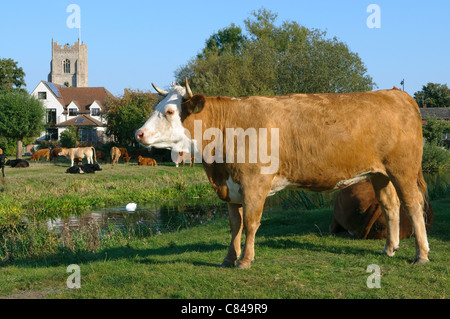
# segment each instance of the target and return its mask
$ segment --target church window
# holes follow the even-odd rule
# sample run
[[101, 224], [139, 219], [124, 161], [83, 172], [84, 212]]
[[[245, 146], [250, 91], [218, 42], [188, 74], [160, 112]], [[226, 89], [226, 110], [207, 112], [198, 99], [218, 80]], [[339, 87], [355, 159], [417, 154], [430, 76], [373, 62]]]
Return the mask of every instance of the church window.
[[69, 59], [65, 59], [63, 63], [64, 73], [70, 73], [70, 61]]

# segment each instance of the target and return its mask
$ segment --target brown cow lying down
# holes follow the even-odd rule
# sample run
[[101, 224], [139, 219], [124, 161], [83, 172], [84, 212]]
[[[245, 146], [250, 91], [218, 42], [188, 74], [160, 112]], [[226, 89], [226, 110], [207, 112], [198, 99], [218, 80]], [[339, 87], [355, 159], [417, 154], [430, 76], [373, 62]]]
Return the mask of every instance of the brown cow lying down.
[[139, 155], [138, 160], [138, 165], [145, 166], [158, 166], [156, 160], [155, 160], [152, 158], [145, 158]]
[[38, 160], [42, 157], [46, 157], [48, 162], [50, 159], [50, 151], [47, 147], [47, 149], [43, 149], [35, 151], [32, 155], [31, 157], [31, 161], [40, 161]]
[[[348, 187], [339, 192], [334, 204], [334, 213], [333, 220], [330, 226], [330, 233], [348, 232], [352, 237], [360, 239], [385, 239], [387, 235], [387, 231], [386, 220], [382, 212], [380, 205], [375, 196], [375, 192], [371, 182], [368, 179]], [[400, 209], [400, 239], [409, 238], [413, 233], [412, 226], [403, 206], [401, 204]], [[433, 213], [431, 205], [427, 198], [425, 201], [425, 222], [427, 230], [433, 222]]]

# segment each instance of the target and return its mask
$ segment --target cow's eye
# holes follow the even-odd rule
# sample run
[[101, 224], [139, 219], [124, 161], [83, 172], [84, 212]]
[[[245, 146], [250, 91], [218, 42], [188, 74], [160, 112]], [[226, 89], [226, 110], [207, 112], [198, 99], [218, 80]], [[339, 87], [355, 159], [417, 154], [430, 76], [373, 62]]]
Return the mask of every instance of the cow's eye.
[[174, 113], [174, 111], [170, 109], [168, 109], [168, 111], [167, 109], [165, 113], [166, 115], [167, 116], [172, 116]]

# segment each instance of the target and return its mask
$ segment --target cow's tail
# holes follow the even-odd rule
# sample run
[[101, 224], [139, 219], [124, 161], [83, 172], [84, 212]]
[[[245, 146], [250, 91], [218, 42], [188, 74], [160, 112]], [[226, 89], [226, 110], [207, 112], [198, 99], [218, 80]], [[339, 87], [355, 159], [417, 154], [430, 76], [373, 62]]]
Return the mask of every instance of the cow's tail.
[[94, 164], [97, 163], [96, 156], [96, 151], [94, 147], [92, 147], [93, 153]]
[[428, 196], [427, 185], [424, 179], [423, 175], [422, 168], [420, 168], [418, 174], [417, 184], [420, 192], [421, 192], [423, 199], [423, 204], [424, 202], [423, 208], [424, 212], [424, 216], [426, 219], [426, 215], [425, 213], [429, 208], [429, 200]]

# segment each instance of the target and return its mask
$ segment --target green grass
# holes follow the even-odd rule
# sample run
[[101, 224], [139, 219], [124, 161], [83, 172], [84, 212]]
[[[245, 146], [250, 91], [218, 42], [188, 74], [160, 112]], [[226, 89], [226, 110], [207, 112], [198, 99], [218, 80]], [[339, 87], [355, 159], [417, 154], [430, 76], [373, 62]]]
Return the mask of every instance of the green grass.
[[[400, 241], [400, 249], [392, 259], [382, 255], [384, 240], [355, 240], [331, 235], [328, 230], [332, 214], [332, 209], [304, 211], [275, 209], [264, 213], [255, 244], [256, 257], [251, 269], [222, 269], [217, 267], [226, 255], [230, 238], [228, 219], [224, 216], [202, 225], [161, 235], [137, 236], [129, 238], [122, 236], [113, 237], [105, 244], [93, 250], [88, 246], [73, 251], [61, 249], [49, 250], [43, 255], [19, 257], [12, 261], [0, 264], [0, 298], [134, 298], [183, 298], [187, 299], [232, 298], [242, 299], [255, 298], [295, 299], [306, 298], [427, 298], [437, 299], [449, 297], [450, 217], [450, 197], [432, 201], [435, 219], [429, 234], [431, 262], [423, 265], [411, 265], [415, 250], [414, 238]], [[190, 189], [205, 182], [202, 170], [177, 169], [170, 167], [146, 168], [128, 166], [110, 167], [92, 176], [70, 176], [63, 173], [66, 167], [52, 167], [51, 163], [38, 164], [47, 170], [49, 177], [39, 168], [14, 172], [8, 170], [3, 192], [18, 197], [22, 194], [15, 194], [7, 183], [13, 183], [23, 189], [27, 186], [32, 198], [37, 198], [46, 192], [34, 189], [45, 187], [49, 193], [49, 185], [64, 186], [76, 184], [87, 197], [94, 187], [90, 184], [107, 183], [111, 189], [117, 183], [129, 189], [117, 197], [122, 199], [124, 193], [133, 194], [133, 188], [145, 187], [146, 183], [162, 189], [182, 189], [181, 194], [190, 194]], [[81, 272], [81, 289], [68, 289], [65, 284], [68, 277], [67, 267], [72, 264], [79, 264]], [[365, 283], [370, 274], [365, 271], [371, 263], [381, 267], [381, 289], [369, 289]], [[39, 232], [34, 238], [41, 240], [43, 245], [55, 239]], [[54, 190], [54, 194], [68, 195], [66, 190]], [[64, 181], [58, 181], [53, 177], [59, 177]]]

